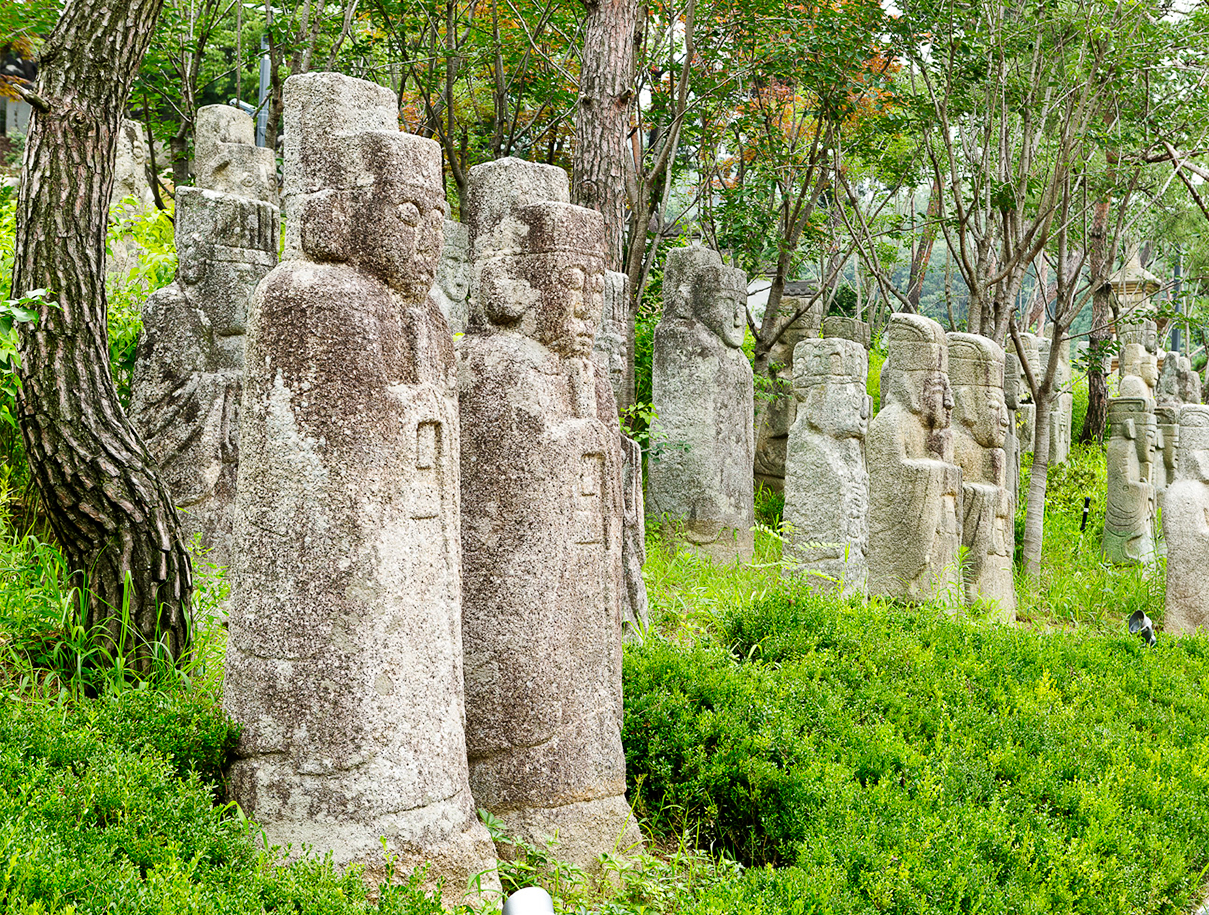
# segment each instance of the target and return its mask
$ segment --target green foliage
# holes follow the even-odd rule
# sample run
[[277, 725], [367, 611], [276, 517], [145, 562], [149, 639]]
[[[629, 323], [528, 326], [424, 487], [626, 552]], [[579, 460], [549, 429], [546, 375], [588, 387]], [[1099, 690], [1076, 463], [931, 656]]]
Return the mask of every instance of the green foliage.
[[880, 396], [880, 388], [881, 368], [886, 359], [886, 355], [881, 346], [879, 341], [874, 341], [868, 352], [869, 359], [867, 381], [867, 394], [872, 398], [874, 416], [881, 408]]
[[755, 493], [755, 514], [757, 522], [775, 530], [781, 525], [784, 506], [784, 492], [776, 492], [764, 486], [757, 486]]
[[690, 833], [751, 863], [796, 864], [803, 872], [770, 876], [761, 896], [795, 884], [814, 888], [801, 896], [828, 912], [1111, 912], [1178, 911], [1194, 899], [1209, 845], [1209, 700], [1198, 685], [1209, 672], [1209, 645], [1204, 638], [1164, 639], [1152, 650], [1125, 633], [1101, 636], [974, 625], [928, 608], [845, 605], [786, 586], [722, 615], [699, 644], [685, 646], [655, 634], [627, 650], [625, 670], [627, 774], [640, 815], [657, 834]]
[[107, 276], [109, 352], [112, 372], [122, 405], [128, 407], [136, 346], [142, 329], [141, 310], [149, 295], [173, 280], [177, 264], [172, 214], [156, 209], [144, 213], [132, 198], [127, 198], [112, 209], [107, 242], [111, 259], [115, 251], [129, 250], [137, 253], [128, 272]]
[[[1043, 550], [1040, 580], [1035, 586], [1024, 575], [1017, 574], [1018, 618], [1024, 621], [1070, 624], [1094, 627], [1112, 625], [1140, 608], [1158, 623], [1164, 616], [1165, 579], [1162, 563], [1154, 571], [1138, 567], [1118, 567], [1102, 560], [1101, 547], [1106, 500], [1105, 454], [1102, 445], [1073, 445], [1068, 462], [1050, 466], [1048, 472]], [[1020, 484], [1021, 501], [1016, 514], [1017, 557], [1021, 551], [1032, 455], [1025, 454], [1023, 459]], [[1085, 497], [1091, 499], [1086, 530], [1080, 531]]]

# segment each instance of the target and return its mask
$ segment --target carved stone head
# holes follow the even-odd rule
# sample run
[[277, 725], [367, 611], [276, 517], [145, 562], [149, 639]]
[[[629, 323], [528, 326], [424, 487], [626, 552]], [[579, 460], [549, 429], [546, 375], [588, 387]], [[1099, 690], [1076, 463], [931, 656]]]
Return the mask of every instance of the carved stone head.
[[513, 215], [525, 228], [523, 249], [500, 253], [482, 264], [479, 293], [484, 314], [491, 324], [514, 330], [534, 339], [550, 349], [567, 356], [590, 356], [602, 315], [604, 282], [604, 220], [597, 212], [566, 203], [550, 201], [523, 206]]
[[697, 321], [722, 340], [727, 347], [736, 349], [742, 346], [746, 321], [746, 275], [738, 269], [725, 266], [716, 252], [698, 245], [670, 250], [666, 261], [663, 292], [665, 318]]
[[809, 423], [819, 431], [837, 438], [864, 438], [871, 413], [871, 400], [866, 393], [867, 353], [857, 342], [836, 338], [802, 340], [795, 349], [793, 357], [793, 390], [799, 404], [799, 413], [806, 416]]
[[1196, 480], [1209, 484], [1209, 407], [1198, 405], [1184, 405], [1179, 412], [1179, 437], [1177, 466], [1177, 478], [1181, 480]]
[[1117, 397], [1109, 400], [1106, 423], [1108, 427], [1110, 439], [1133, 441], [1137, 460], [1142, 467], [1142, 478], [1149, 479], [1148, 468], [1154, 458], [1156, 438], [1156, 427], [1154, 415], [1147, 400], [1142, 398]]
[[948, 428], [953, 404], [952, 393], [947, 376], [948, 362], [948, 348], [945, 333], [937, 322], [920, 315], [897, 313], [892, 315], [887, 330], [887, 358], [882, 368], [881, 385], [883, 404], [898, 403], [911, 412], [920, 416], [922, 422], [931, 429]]
[[1006, 439], [1009, 419], [1003, 388], [1005, 361], [1003, 350], [991, 339], [977, 335], [951, 332], [948, 336], [949, 350], [949, 379], [953, 389], [954, 403], [953, 421], [957, 425], [964, 427], [975, 441], [984, 448], [1002, 448]]

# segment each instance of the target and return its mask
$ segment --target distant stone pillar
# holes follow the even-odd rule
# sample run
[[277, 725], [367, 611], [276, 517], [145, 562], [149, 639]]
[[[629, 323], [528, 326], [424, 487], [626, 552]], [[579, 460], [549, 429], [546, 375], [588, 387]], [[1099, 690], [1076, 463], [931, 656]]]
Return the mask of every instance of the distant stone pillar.
[[1109, 400], [1107, 418], [1106, 512], [1102, 549], [1105, 559], [1119, 565], [1151, 565], [1155, 558], [1154, 520], [1155, 512], [1152, 471], [1156, 432], [1153, 412], [1145, 399], [1117, 397]]
[[787, 526], [786, 568], [794, 574], [803, 575], [812, 588], [861, 595], [866, 592], [867, 578], [869, 479], [865, 464], [864, 441], [873, 404], [866, 392], [868, 354], [859, 342], [834, 337], [802, 340], [795, 349], [793, 388], [799, 406], [788, 437], [783, 518]]
[[231, 793], [276, 844], [308, 845], [341, 865], [361, 863], [371, 884], [383, 877], [387, 853], [409, 868], [428, 862], [427, 883], [444, 880], [451, 902], [485, 870], [484, 887], [493, 888], [494, 849], [475, 812], [469, 788], [464, 727], [459, 519], [459, 435], [454, 348], [443, 317], [429, 295], [441, 253], [444, 210], [441, 154], [437, 143], [398, 131], [396, 99], [390, 89], [332, 72], [292, 76], [285, 84], [285, 193], [287, 240], [283, 262], [259, 284], [249, 322], [236, 522], [239, 547], [226, 667], [224, 707], [244, 727], [231, 774]]
[[868, 351], [871, 341], [871, 329], [868, 323], [853, 318], [842, 316], [828, 316], [821, 321], [821, 334], [823, 338], [839, 338], [851, 340], [860, 344], [862, 348]]
[[1176, 478], [1169, 486], [1165, 497], [1162, 524], [1167, 547], [1165, 631], [1182, 634], [1209, 627], [1209, 533], [1209, 406], [1185, 405], [1179, 411], [1180, 442]]
[[881, 373], [882, 408], [870, 423], [865, 448], [870, 479], [869, 530], [869, 594], [894, 598], [925, 599], [948, 587], [961, 587], [957, 555], [962, 541], [962, 473], [954, 461], [953, 438], [950, 426], [953, 402], [948, 373], [948, 349], [945, 333], [937, 322], [919, 315], [895, 313], [887, 326], [888, 354]]
[[653, 402], [658, 418], [652, 425], [653, 454], [648, 459], [647, 507], [653, 514], [665, 516], [691, 548], [722, 562], [751, 557], [754, 548], [753, 431], [754, 388], [751, 366], [741, 348], [745, 329], [746, 279], [742, 271], [723, 265], [717, 253], [698, 245], [670, 250], [665, 268], [663, 316], [654, 334], [652, 369]]
[[[1069, 339], [1064, 339], [1060, 345], [1059, 358], [1052, 391], [1053, 400], [1050, 413], [1050, 449], [1049, 464], [1054, 465], [1068, 461], [1072, 440], [1073, 398], [1073, 379]], [[1052, 339], [1039, 340], [1039, 360], [1042, 374], [1046, 370], [1051, 351]], [[1047, 337], [1053, 328], [1051, 324], [1047, 329]]]
[[543, 182], [556, 176], [546, 167], [513, 159], [479, 165], [470, 172], [476, 310], [459, 350], [465, 615], [467, 747], [474, 800], [501, 820], [509, 833], [540, 846], [557, 834], [559, 859], [595, 869], [603, 852], [622, 853], [641, 839], [625, 798], [625, 758], [621, 742], [622, 698], [622, 608], [625, 601], [623, 455], [615, 401], [607, 377], [592, 361], [593, 340], [602, 310], [605, 229], [599, 213], [565, 203], [567, 176], [561, 172], [553, 200], [541, 200]]
[[963, 515], [962, 542], [966, 550], [964, 569], [965, 596], [968, 604], [994, 607], [996, 619], [1007, 622], [1014, 621], [1016, 612], [1013, 572], [1015, 502], [1009, 488], [1008, 458], [1004, 449], [1009, 420], [1003, 392], [1004, 352], [993, 340], [976, 334], [948, 333], [949, 371], [954, 403], [952, 418], [955, 461], [962, 469]]
[[1018, 429], [1017, 413], [1020, 405], [1021, 389], [1022, 383], [1019, 357], [1011, 352], [1005, 352], [1004, 397], [1009, 416], [1008, 429], [1005, 438], [1004, 449], [1007, 462], [1007, 486], [1014, 504], [1019, 504], [1019, 487], [1021, 444]]
[[603, 308], [601, 326], [595, 341], [593, 356], [598, 365], [605, 371], [615, 396], [620, 411], [633, 404], [635, 397], [635, 385], [633, 357], [635, 327], [631, 316], [628, 276], [620, 272], [606, 271], [604, 277]]
[[[793, 392], [794, 356], [798, 342], [819, 337], [819, 325], [816, 314], [808, 313], [789, 326], [769, 352], [772, 388], [770, 399], [762, 399], [756, 412], [756, 438], [754, 472], [755, 483], [775, 492], [783, 492], [786, 478], [786, 453], [790, 429], [795, 420], [798, 401]], [[787, 310], [783, 299], [781, 312], [790, 316], [794, 312]]]
[[210, 561], [227, 568], [232, 562], [233, 513], [239, 454], [239, 409], [243, 379], [245, 334], [250, 300], [260, 280], [277, 264], [280, 219], [276, 201], [275, 159], [271, 151], [251, 146], [254, 124], [245, 113], [227, 106], [201, 107], [197, 117], [197, 187], [176, 190], [177, 277], [172, 284], [152, 294], [143, 308], [143, 331], [134, 362], [130, 416], [156, 460], [181, 514], [186, 535], [199, 534]]

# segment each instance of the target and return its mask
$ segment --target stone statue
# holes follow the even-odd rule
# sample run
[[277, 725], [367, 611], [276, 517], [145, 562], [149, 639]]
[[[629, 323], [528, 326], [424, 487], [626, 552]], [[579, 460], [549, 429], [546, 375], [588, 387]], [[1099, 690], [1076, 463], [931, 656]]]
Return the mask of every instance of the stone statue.
[[1119, 359], [1119, 396], [1123, 398], [1143, 398], [1153, 406], [1158, 382], [1157, 333], [1155, 322], [1146, 319], [1141, 324], [1132, 326], [1121, 331], [1120, 336], [1122, 343]]
[[461, 334], [465, 332], [469, 316], [468, 298], [471, 268], [469, 249], [469, 231], [467, 225], [445, 218], [444, 223], [445, 238], [436, 280], [432, 293], [449, 326], [451, 334]]
[[196, 186], [231, 194], [278, 203], [278, 192], [275, 156], [272, 151], [255, 145], [255, 122], [240, 109], [223, 104], [199, 109], [194, 131], [194, 155], [193, 168]]
[[1005, 352], [1004, 399], [1009, 418], [1007, 433], [1005, 437], [1004, 448], [1007, 464], [1007, 486], [1014, 504], [1019, 504], [1019, 488], [1021, 445], [1018, 431], [1017, 414], [1020, 404], [1022, 384], [1020, 362], [1018, 356], [1011, 352]]
[[[177, 277], [172, 284], [152, 294], [143, 308], [144, 332], [139, 342], [133, 373], [130, 415], [160, 468], [179, 510], [186, 535], [199, 534], [210, 561], [222, 566], [231, 565], [233, 513], [239, 453], [239, 412], [244, 364], [244, 345], [249, 303], [259, 281], [277, 264], [280, 216], [274, 203], [276, 187], [258, 179], [275, 165], [272, 151], [251, 146], [255, 126], [249, 115], [228, 106], [206, 106], [197, 111], [198, 162], [212, 162], [222, 151], [202, 143], [200, 138], [214, 135], [216, 122], [224, 125], [225, 146], [248, 151], [226, 157], [225, 169], [199, 169], [199, 186], [178, 188], [176, 198]], [[242, 167], [256, 180], [242, 181]]]
[[1165, 490], [1175, 478], [1179, 433], [1178, 419], [1180, 404], [1176, 402], [1157, 406], [1154, 411], [1155, 423], [1155, 458], [1153, 464], [1153, 483], [1157, 508], [1164, 507]]
[[857, 319], [843, 316], [826, 316], [821, 323], [821, 335], [825, 338], [839, 338], [852, 340], [858, 343], [867, 351], [870, 347], [871, 335], [870, 325]]
[[990, 338], [964, 333], [948, 333], [949, 376], [953, 392], [954, 407], [952, 417], [954, 457], [962, 472], [963, 513], [962, 542], [965, 547], [964, 582], [967, 603], [991, 606], [1000, 621], [1014, 621], [1016, 604], [1012, 568], [1015, 502], [1010, 490], [1007, 456], [1004, 449], [1009, 421], [1003, 390], [1004, 351]]
[[596, 362], [607, 374], [619, 407], [622, 411], [634, 402], [634, 387], [635, 383], [633, 363], [634, 325], [631, 315], [628, 277], [620, 272], [606, 271], [604, 277], [604, 301], [601, 328], [596, 338], [593, 355]]
[[[819, 331], [817, 316], [808, 313], [789, 326], [771, 348], [769, 354], [772, 389], [770, 399], [762, 399], [756, 414], [756, 438], [754, 471], [755, 483], [775, 492], [783, 492], [786, 474], [786, 453], [789, 433], [796, 417], [797, 401], [793, 389], [795, 346], [804, 339], [817, 338]], [[782, 312], [790, 315], [794, 312], [786, 312], [783, 301]], [[796, 307], [806, 305], [805, 300]]]
[[858, 342], [839, 338], [801, 340], [795, 348], [793, 389], [799, 405], [788, 438], [785, 486], [784, 520], [788, 530], [786, 549], [787, 568], [807, 576], [812, 587], [847, 594], [865, 594], [867, 578], [869, 479], [865, 464], [864, 441], [873, 404], [866, 392], [868, 354]]
[[[1035, 445], [1036, 404], [1034, 403], [1032, 390], [1028, 383], [1023, 363], [1017, 353], [1018, 377], [1017, 437], [1020, 444], [1021, 453], [1033, 453]], [[1040, 339], [1031, 333], [1022, 333], [1020, 337], [1025, 357], [1036, 381], [1040, 383], [1044, 365], [1041, 360]]]
[[395, 95], [387, 88], [335, 73], [294, 75], [285, 84], [285, 189], [287, 239], [283, 261], [256, 289], [249, 321], [236, 518], [237, 572], [226, 664], [225, 708], [244, 727], [231, 773], [231, 794], [277, 844], [306, 845], [340, 865], [363, 863], [369, 883], [383, 879], [387, 853], [407, 868], [427, 862], [426, 884], [442, 880], [452, 901], [483, 871], [485, 889], [496, 889], [494, 848], [477, 816], [469, 788], [464, 727], [459, 516], [459, 431], [454, 347], [444, 319], [430, 295], [442, 247], [444, 208], [441, 154], [436, 142], [399, 132]]
[[1165, 631], [1175, 633], [1190, 633], [1209, 626], [1209, 577], [1205, 574], [1209, 565], [1209, 406], [1185, 405], [1179, 411], [1180, 442], [1176, 478], [1169, 486], [1165, 498], [1162, 523], [1167, 546]]
[[557, 834], [559, 859], [595, 869], [602, 853], [621, 853], [641, 841], [625, 797], [625, 758], [621, 742], [622, 608], [625, 601], [623, 457], [615, 400], [606, 376], [591, 358], [601, 312], [604, 280], [604, 226], [600, 214], [561, 201], [521, 202], [511, 211], [479, 196], [501, 189], [539, 188], [544, 167], [514, 159], [477, 166], [470, 173], [470, 201], [478, 214], [493, 214], [497, 222], [475, 221], [476, 314], [459, 348], [459, 394], [462, 422], [462, 518], [467, 749], [474, 800], [501, 820], [510, 834], [540, 845]]
[[[1072, 440], [1073, 390], [1073, 376], [1070, 354], [1069, 339], [1064, 339], [1060, 345], [1058, 362], [1051, 394], [1052, 399], [1050, 413], [1050, 441], [1049, 462], [1052, 465], [1068, 461]], [[1039, 372], [1044, 373], [1047, 369], [1052, 343], [1052, 339], [1039, 340]], [[1053, 325], [1047, 327], [1047, 338], [1052, 333]]]
[[865, 448], [870, 479], [869, 514], [869, 594], [896, 598], [927, 599], [943, 588], [960, 586], [958, 555], [962, 539], [962, 473], [954, 462], [953, 439], [950, 423], [953, 401], [948, 375], [948, 349], [945, 333], [937, 322], [919, 315], [895, 313], [887, 326], [888, 354], [881, 376], [882, 408], [870, 423]]
[[698, 245], [670, 250], [665, 268], [663, 316], [654, 335], [652, 366], [653, 403], [658, 418], [652, 425], [652, 439], [660, 450], [648, 460], [647, 507], [657, 515], [665, 515], [692, 547], [718, 561], [730, 561], [752, 555], [754, 516], [753, 483], [754, 444], [753, 425], [754, 388], [751, 366], [741, 348], [745, 329], [746, 278], [741, 271], [723, 265], [717, 253]]
[[1106, 513], [1102, 544], [1103, 554], [1107, 560], [1119, 565], [1151, 565], [1155, 557], [1154, 527], [1155, 511], [1152, 471], [1156, 431], [1153, 413], [1146, 399], [1117, 397], [1109, 400], [1107, 418]]

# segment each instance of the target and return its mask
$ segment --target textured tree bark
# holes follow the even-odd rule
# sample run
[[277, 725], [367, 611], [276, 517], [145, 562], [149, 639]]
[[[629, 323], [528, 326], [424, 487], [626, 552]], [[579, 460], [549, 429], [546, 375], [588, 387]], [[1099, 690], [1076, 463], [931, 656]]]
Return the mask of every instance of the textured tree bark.
[[638, 0], [585, 0], [586, 18], [576, 119], [572, 177], [572, 201], [578, 205], [597, 210], [604, 216], [606, 237], [606, 269], [624, 271], [623, 248], [626, 223], [626, 157], [634, 79], [635, 37], [639, 6]]
[[56, 307], [42, 306], [36, 328], [22, 331], [20, 346], [22, 388], [18, 396], [19, 419], [33, 477], [55, 535], [71, 569], [84, 575], [91, 592], [86, 625], [104, 625], [115, 645], [121, 637], [124, 611], [132, 628], [125, 645], [143, 667], [154, 653], [179, 657], [189, 646], [190, 565], [173, 502], [147, 449], [123, 412], [110, 372], [104, 280], [106, 230], [119, 130], [135, 73], [150, 40], [163, 0], [70, 0], [41, 54], [38, 93], [46, 103], [34, 112], [28, 136], [18, 203], [13, 295], [44, 287]]

